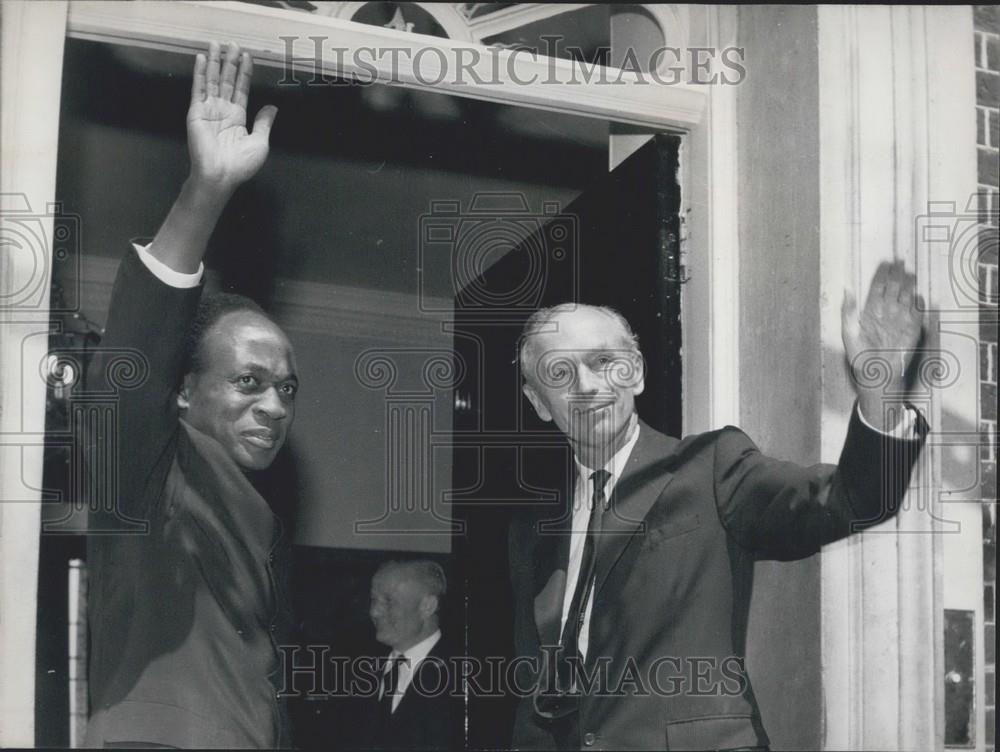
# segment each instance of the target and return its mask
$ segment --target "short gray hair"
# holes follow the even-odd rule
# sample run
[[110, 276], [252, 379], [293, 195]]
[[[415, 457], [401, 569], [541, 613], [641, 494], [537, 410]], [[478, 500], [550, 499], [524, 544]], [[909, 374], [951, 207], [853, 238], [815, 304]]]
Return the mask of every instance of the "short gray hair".
[[608, 316], [618, 323], [624, 335], [624, 345], [628, 349], [640, 354], [638, 337], [625, 317], [617, 310], [608, 306], [599, 306], [567, 302], [552, 306], [542, 308], [532, 313], [525, 323], [519, 339], [517, 358], [522, 376], [527, 379], [530, 345], [531, 338], [544, 331], [545, 327], [559, 314], [581, 310], [589, 310], [598, 312]]
[[390, 571], [404, 571], [415, 581], [424, 587], [428, 595], [432, 595], [438, 599], [438, 611], [440, 612], [443, 599], [447, 592], [447, 581], [443, 567], [435, 561], [428, 559], [415, 559], [411, 560], [388, 560], [384, 562], [377, 568], [375, 575]]

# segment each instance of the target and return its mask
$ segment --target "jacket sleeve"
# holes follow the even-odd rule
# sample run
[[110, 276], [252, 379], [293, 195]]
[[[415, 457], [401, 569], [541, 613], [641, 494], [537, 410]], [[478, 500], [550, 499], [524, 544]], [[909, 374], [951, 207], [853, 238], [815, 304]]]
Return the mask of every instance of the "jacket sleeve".
[[898, 510], [927, 432], [926, 422], [918, 414], [914, 439], [893, 438], [865, 426], [855, 406], [838, 465], [820, 464], [806, 467], [764, 456], [743, 432], [733, 427], [722, 429], [716, 446], [714, 468], [716, 503], [722, 523], [739, 544], [761, 559], [793, 560], [813, 555], [824, 545], [891, 518]]
[[102, 525], [130, 526], [122, 517], [137, 521], [148, 521], [156, 495], [152, 484], [169, 469], [169, 458], [165, 456], [178, 430], [176, 391], [180, 378], [186, 340], [201, 293], [201, 286], [185, 289], [172, 287], [160, 281], [146, 267], [131, 248], [121, 263], [114, 283], [105, 334], [88, 368], [87, 392], [106, 406], [102, 419], [83, 437], [87, 465], [89, 493], [100, 498], [91, 498], [91, 510], [101, 510]]

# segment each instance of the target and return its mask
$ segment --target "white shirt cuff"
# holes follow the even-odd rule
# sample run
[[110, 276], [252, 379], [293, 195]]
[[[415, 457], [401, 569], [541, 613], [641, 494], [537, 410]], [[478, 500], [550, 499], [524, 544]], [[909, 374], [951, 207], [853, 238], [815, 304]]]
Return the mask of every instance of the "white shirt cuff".
[[877, 428], [868, 423], [859, 405], [855, 408], [862, 423], [867, 427], [872, 430], [889, 437], [899, 439], [912, 439], [917, 437], [916, 426], [917, 414], [914, 408], [907, 406], [903, 406], [902, 416], [893, 429], [886, 431]]
[[204, 265], [200, 262], [198, 271], [194, 273], [183, 273], [176, 271], [154, 257], [148, 250], [150, 244], [145, 246], [136, 243], [132, 243], [140, 259], [150, 272], [162, 282], [167, 285], [175, 288], [186, 289], [197, 287], [200, 283], [204, 272]]

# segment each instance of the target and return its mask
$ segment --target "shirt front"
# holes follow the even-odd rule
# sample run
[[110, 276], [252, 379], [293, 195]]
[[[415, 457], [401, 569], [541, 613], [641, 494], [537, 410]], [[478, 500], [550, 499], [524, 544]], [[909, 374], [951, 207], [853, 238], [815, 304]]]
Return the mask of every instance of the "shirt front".
[[[404, 659], [400, 662], [396, 690], [392, 702], [392, 712], [396, 710], [420, 665], [441, 638], [442, 634], [440, 630], [437, 630], [426, 638], [405, 651], [391, 650], [383, 671], [383, 676], [388, 673], [395, 659]], [[379, 699], [381, 700], [384, 686], [384, 681], [379, 691]]]
[[[560, 623], [560, 635], [564, 629], [579, 576], [590, 517], [591, 505], [594, 491], [591, 476], [596, 470], [587, 467], [574, 458], [577, 470], [577, 477], [575, 485], [571, 535], [566, 585]], [[603, 468], [610, 475], [604, 487], [605, 498], [610, 499], [616, 484], [620, 479], [639, 436], [640, 428], [637, 420], [631, 434], [624, 444]], [[584, 606], [584, 619], [579, 631], [577, 643], [581, 657], [586, 658], [589, 639], [589, 625], [591, 620], [593, 589], [591, 589]]]

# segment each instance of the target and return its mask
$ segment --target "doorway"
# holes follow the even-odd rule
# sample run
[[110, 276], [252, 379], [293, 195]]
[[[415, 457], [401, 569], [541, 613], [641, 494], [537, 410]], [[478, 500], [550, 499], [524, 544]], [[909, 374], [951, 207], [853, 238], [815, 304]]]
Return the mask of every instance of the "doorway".
[[[428, 536], [397, 529], [358, 534], [354, 522], [377, 519], [388, 499], [386, 426], [393, 395], [361, 382], [356, 367], [363, 355], [377, 350], [394, 358], [404, 390], [422, 376], [422, 355], [451, 351], [452, 337], [440, 324], [451, 317], [454, 288], [448, 254], [421, 242], [421, 226], [448, 220], [434, 207], [451, 202], [466, 206], [480, 195], [518, 196], [535, 215], [544, 216], [543, 204], [567, 205], [607, 169], [608, 122], [552, 113], [523, 118], [523, 108], [387, 87], [313, 86], [308, 75], [290, 86], [282, 69], [260, 66], [255, 74], [250, 110], [270, 101], [280, 108], [267, 167], [234, 196], [210, 243], [207, 286], [244, 292], [271, 310], [292, 339], [305, 378], [284, 470], [296, 491], [295, 587], [300, 644], [331, 646], [330, 655], [367, 655], [377, 651], [368, 617], [368, 585], [374, 568], [385, 558], [431, 558], [454, 573], [452, 534], [447, 526]], [[83, 336], [71, 342], [53, 339], [49, 344], [79, 357], [98, 346], [115, 270], [132, 237], [154, 234], [183, 179], [187, 161], [183, 119], [189, 94], [190, 56], [72, 39], [66, 41], [56, 196], [75, 233], [52, 277], [68, 298], [65, 306], [53, 306], [53, 319], [66, 331], [70, 320]], [[40, 549], [36, 713], [36, 742], [67, 747], [73, 739], [68, 710], [71, 682], [67, 632], [86, 604], [79, 596], [70, 604], [69, 562], [86, 557], [81, 528], [60, 524], [78, 496], [72, 489], [73, 468], [55, 450], [43, 484], [53, 502], [45, 505]], [[343, 702], [310, 699], [293, 708], [301, 748], [326, 748], [349, 709]], [[432, 390], [433, 427], [426, 439], [437, 446], [452, 435], [451, 386]], [[439, 447], [434, 450], [432, 499], [451, 485], [451, 459]], [[452, 510], [435, 502], [432, 508], [392, 516], [419, 530]], [[68, 414], [87, 386], [81, 382], [51, 395], [59, 415]], [[449, 627], [458, 635], [464, 627], [449, 615]], [[511, 242], [520, 243], [529, 232], [524, 227]], [[59, 423], [62, 435], [74, 429]]]

